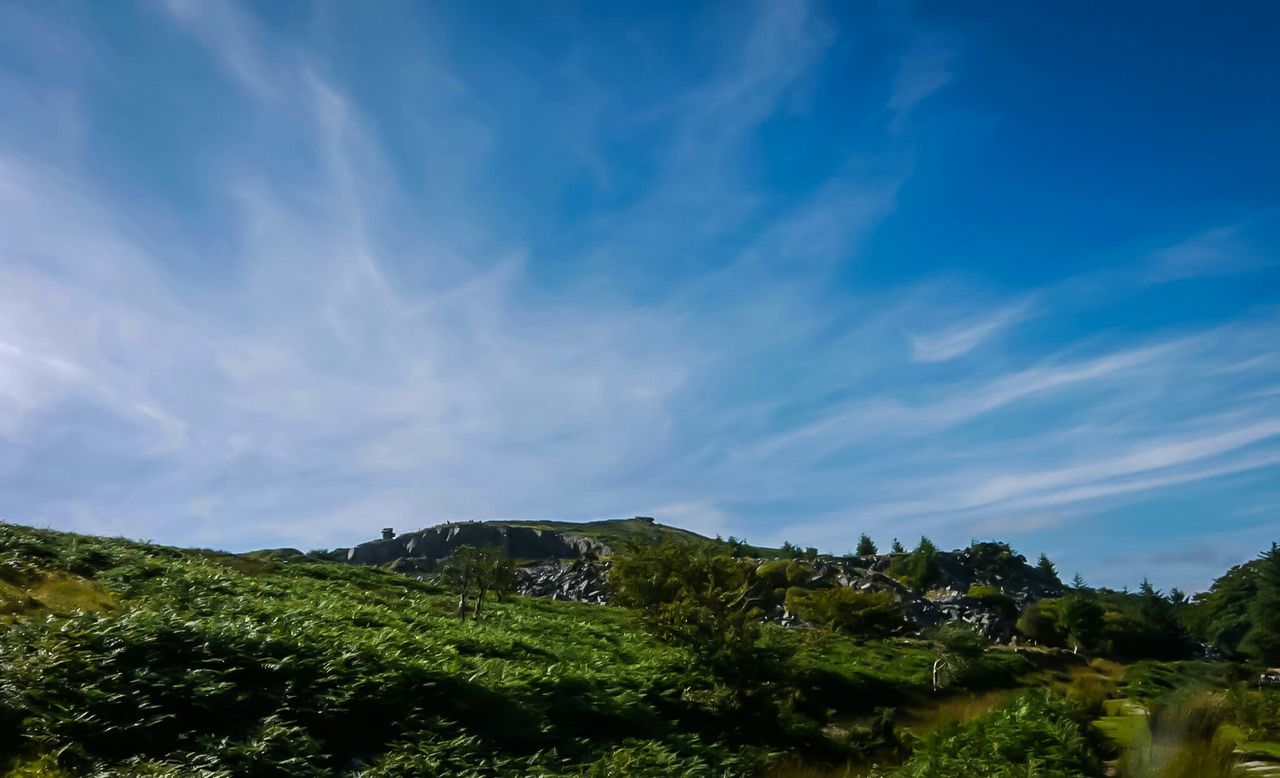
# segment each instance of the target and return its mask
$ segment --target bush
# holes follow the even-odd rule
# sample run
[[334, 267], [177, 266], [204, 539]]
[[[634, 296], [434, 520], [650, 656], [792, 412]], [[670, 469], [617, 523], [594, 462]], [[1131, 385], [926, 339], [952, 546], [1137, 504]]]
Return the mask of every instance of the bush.
[[1031, 774], [1041, 778], [1085, 778], [1103, 775], [1103, 766], [1098, 754], [1100, 745], [1083, 712], [1068, 700], [1043, 692], [1033, 692], [1024, 696], [1005, 708], [974, 720], [963, 726], [951, 725], [926, 738], [903, 766], [889, 774], [894, 778], [939, 778], [943, 776], [963, 776], [967, 778], [1022, 778]]
[[1280, 739], [1280, 694], [1272, 689], [1251, 689], [1240, 685], [1229, 690], [1225, 697], [1225, 707], [1231, 720], [1244, 734], [1248, 740], [1265, 741]]
[[755, 649], [761, 633], [758, 603], [767, 595], [767, 587], [760, 586], [753, 567], [714, 550], [712, 546], [698, 547], [666, 541], [658, 546], [630, 545], [625, 553], [616, 558], [609, 578], [618, 603], [635, 609], [645, 627], [660, 640], [689, 650], [703, 667], [725, 678], [755, 672]]
[[1009, 618], [1013, 618], [1017, 613], [1017, 607], [1015, 601], [996, 586], [981, 584], [973, 584], [968, 591], [967, 596], [978, 601], [983, 605], [1004, 615]]
[[848, 587], [814, 590], [793, 587], [786, 592], [786, 606], [789, 611], [804, 620], [839, 631], [860, 636], [872, 636], [889, 634], [904, 626], [905, 612], [895, 595], [889, 592], [864, 592]]
[[1054, 599], [1043, 599], [1025, 606], [1016, 624], [1016, 631], [1025, 638], [1037, 644], [1049, 646], [1063, 646], [1066, 636], [1063, 627], [1061, 601]]

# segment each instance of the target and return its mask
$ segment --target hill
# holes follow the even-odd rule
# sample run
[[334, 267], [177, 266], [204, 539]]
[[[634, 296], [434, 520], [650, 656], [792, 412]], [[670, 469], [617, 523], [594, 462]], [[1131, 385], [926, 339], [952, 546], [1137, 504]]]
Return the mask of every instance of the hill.
[[[872, 737], [855, 721], [881, 705], [928, 698], [930, 651], [924, 642], [888, 641], [863, 645], [774, 627], [768, 642], [789, 657], [777, 680], [762, 672], [761, 684], [794, 687], [783, 718], [760, 700], [761, 710], [727, 706], [716, 681], [691, 667], [683, 651], [654, 641], [621, 609], [519, 597], [492, 604], [481, 621], [456, 621], [455, 596], [439, 585], [383, 570], [285, 553], [278, 561], [203, 550], [188, 550], [0, 524], [0, 620], [0, 754], [9, 754], [8, 775], [320, 776], [750, 775], [774, 753], [840, 754], [842, 748], [828, 745], [820, 729], [834, 712], [848, 718], [846, 737]], [[1024, 657], [992, 656], [983, 683], [1006, 683], [1034, 669]]]
[[[494, 548], [508, 558], [522, 559], [577, 558], [584, 556], [608, 556], [632, 543], [654, 545], [666, 541], [682, 543], [702, 543], [719, 542], [690, 531], [661, 524], [648, 517], [585, 522], [521, 521], [477, 521], [451, 522], [397, 535], [390, 528], [383, 531], [383, 537], [348, 548], [335, 549], [327, 555], [335, 560], [371, 564], [386, 564], [400, 558], [437, 559], [447, 556], [453, 549], [463, 545]], [[753, 552], [767, 552], [775, 550], [751, 548]]]
[[[1272, 692], [1233, 680], [1242, 677], [1238, 664], [1112, 660], [1054, 648], [984, 648], [966, 638], [971, 651], [942, 687], [934, 688], [939, 662], [954, 663], [952, 636], [912, 637], [851, 633], [843, 621], [819, 628], [762, 623], [749, 661], [723, 676], [701, 664], [695, 651], [648, 628], [637, 610], [518, 596], [490, 602], [478, 619], [458, 620], [456, 589], [430, 577], [406, 576], [381, 566], [347, 564], [287, 550], [247, 556], [0, 525], [0, 777], [68, 778], [78, 776], [776, 776], [776, 778], [872, 775], [888, 778], [1024, 775], [1027, 763], [1060, 778], [1102, 778], [1105, 760], [1119, 756], [1119, 776], [1228, 776], [1240, 742], [1251, 760], [1279, 751], [1280, 715]], [[847, 564], [885, 576], [908, 554], [847, 560], [733, 560], [723, 554], [707, 558], [721, 570], [738, 569], [762, 585], [779, 575], [782, 594], [799, 602], [796, 592], [854, 591], [837, 584]], [[998, 543], [944, 554], [935, 574], [956, 580], [983, 570], [1002, 576], [1024, 563]], [[1178, 764], [1181, 754], [1214, 754], [1222, 770], [1196, 762], [1191, 772], [1133, 772], [1125, 764]], [[1185, 714], [1210, 740], [1167, 740], [1199, 690], [1218, 690]], [[1157, 594], [1117, 600], [1119, 609], [1150, 603]], [[1124, 610], [1108, 611], [1108, 626], [1124, 622]]]
[[782, 623], [794, 623], [797, 618], [786, 605], [787, 589], [818, 590], [843, 587], [883, 592], [904, 605], [911, 627], [930, 628], [949, 621], [962, 621], [977, 627], [988, 637], [1003, 642], [1013, 637], [1015, 617], [1025, 604], [1063, 593], [1056, 575], [1035, 568], [1004, 543], [975, 543], [968, 548], [948, 552], [930, 551], [927, 560], [914, 554], [877, 554], [860, 557], [820, 556], [814, 550], [800, 557], [780, 558], [781, 551], [705, 537], [686, 530], [663, 525], [647, 517], [583, 523], [482, 521], [447, 523], [399, 535], [384, 530], [384, 538], [326, 553], [336, 561], [386, 566], [409, 575], [432, 575], [443, 560], [462, 547], [484, 548], [520, 563], [516, 589], [522, 594], [597, 603], [608, 602], [609, 557], [633, 544], [652, 547], [665, 542], [711, 546], [739, 558], [754, 560], [760, 576], [774, 589], [764, 608], [766, 618]]

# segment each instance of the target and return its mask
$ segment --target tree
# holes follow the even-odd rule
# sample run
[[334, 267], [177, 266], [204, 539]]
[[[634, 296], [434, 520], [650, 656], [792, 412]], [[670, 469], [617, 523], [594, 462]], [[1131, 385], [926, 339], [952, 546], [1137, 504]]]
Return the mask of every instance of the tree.
[[876, 545], [867, 533], [862, 533], [859, 539], [855, 554], [860, 557], [876, 555], [878, 552]]
[[493, 563], [489, 577], [489, 587], [494, 593], [499, 602], [504, 601], [506, 596], [515, 590], [517, 582], [516, 567], [514, 560], [506, 559], [496, 559]]
[[609, 580], [617, 602], [635, 610], [646, 629], [661, 641], [686, 648], [701, 665], [725, 678], [752, 672], [761, 629], [759, 605], [769, 589], [756, 579], [754, 566], [717, 552], [716, 546], [675, 543], [667, 540], [658, 545], [628, 544], [624, 552], [615, 557]]
[[1046, 554], [1041, 553], [1036, 566], [1042, 572], [1048, 575], [1053, 581], [1059, 581], [1058, 573], [1056, 567]]
[[1280, 547], [1273, 543], [1270, 550], [1262, 555], [1259, 561], [1256, 581], [1257, 593], [1248, 611], [1250, 626], [1241, 643], [1241, 648], [1245, 654], [1256, 661], [1269, 665], [1280, 664]]
[[466, 620], [468, 602], [473, 592], [480, 592], [480, 598], [477, 602], [476, 615], [479, 613], [480, 601], [483, 597], [482, 586], [488, 586], [481, 580], [486, 576], [485, 569], [493, 565], [490, 552], [468, 545], [458, 546], [444, 561], [441, 570], [441, 577], [459, 593], [457, 613], [460, 620]]
[[936, 546], [926, 537], [922, 536], [919, 544], [911, 553], [894, 559], [889, 566], [889, 574], [897, 578], [905, 585], [916, 590], [923, 590], [933, 581], [937, 573]]
[[795, 559], [803, 556], [803, 552], [800, 547], [785, 540], [780, 549], [781, 555], [783, 558], [790, 559]]
[[960, 621], [952, 621], [944, 624], [933, 632], [930, 636], [934, 642], [935, 650], [935, 658], [932, 667], [932, 687], [935, 692], [961, 678], [974, 662], [986, 649], [988, 642], [986, 638], [967, 624]]
[[745, 539], [740, 539], [730, 535], [725, 543], [729, 554], [734, 557], [740, 557], [747, 556], [751, 550], [749, 545]]
[[899, 540], [896, 537], [892, 539], [891, 549], [891, 553], [896, 554], [901, 554], [906, 552], [905, 548]]
[[1102, 633], [1104, 610], [1092, 593], [1086, 590], [1076, 590], [1062, 600], [1062, 610], [1061, 627], [1072, 643], [1074, 653], [1078, 653], [1081, 648], [1091, 648], [1096, 644]]
[[1157, 658], [1174, 658], [1183, 652], [1186, 645], [1185, 635], [1173, 604], [1144, 577], [1139, 589], [1136, 610], [1131, 618], [1121, 621], [1119, 625], [1127, 628], [1116, 631], [1112, 647], [1130, 655]]
[[1242, 642], [1252, 626], [1250, 612], [1257, 597], [1261, 566], [1265, 558], [1259, 558], [1243, 564], [1235, 566], [1215, 581], [1209, 591], [1197, 594], [1181, 614], [1183, 622], [1194, 636], [1232, 660], [1244, 658]]
[[1088, 586], [1085, 580], [1078, 572], [1074, 574], [1071, 584], [1071, 588], [1078, 590], [1083, 590], [1089, 587]]

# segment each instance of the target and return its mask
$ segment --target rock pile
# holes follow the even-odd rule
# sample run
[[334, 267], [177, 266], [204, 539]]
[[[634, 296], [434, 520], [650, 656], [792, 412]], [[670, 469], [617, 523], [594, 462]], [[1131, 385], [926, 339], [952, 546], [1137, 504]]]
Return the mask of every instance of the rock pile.
[[516, 592], [528, 596], [538, 596], [561, 600], [569, 600], [600, 604], [608, 602], [607, 576], [610, 564], [606, 562], [594, 562], [583, 558], [570, 561], [554, 560], [518, 568]]

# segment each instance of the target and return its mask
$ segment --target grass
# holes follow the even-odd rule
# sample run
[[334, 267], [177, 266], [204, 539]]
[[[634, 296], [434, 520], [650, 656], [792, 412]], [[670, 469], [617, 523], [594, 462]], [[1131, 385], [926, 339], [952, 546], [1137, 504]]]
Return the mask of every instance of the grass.
[[656, 775], [737, 773], [764, 751], [745, 742], [727, 715], [695, 700], [713, 684], [688, 672], [685, 657], [638, 632], [621, 609], [517, 598], [492, 605], [481, 623], [458, 623], [451, 617], [453, 597], [435, 586], [379, 570], [308, 561], [272, 562], [209, 552], [187, 552], [115, 540], [91, 539], [0, 525], [0, 557], [18, 571], [5, 580], [6, 601], [20, 602], [0, 640], [0, 722], [5, 724], [0, 753], [18, 752], [12, 774], [58, 774], [44, 767], [51, 759], [72, 775], [98, 771], [107, 774], [243, 774], [478, 775], [575, 774], [637, 764]]
[[1147, 729], [1146, 708], [1128, 700], [1118, 699], [1106, 701], [1106, 715], [1094, 721], [1094, 726], [1101, 732], [1118, 748], [1124, 748], [1136, 741]]

